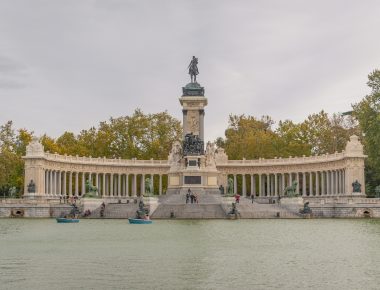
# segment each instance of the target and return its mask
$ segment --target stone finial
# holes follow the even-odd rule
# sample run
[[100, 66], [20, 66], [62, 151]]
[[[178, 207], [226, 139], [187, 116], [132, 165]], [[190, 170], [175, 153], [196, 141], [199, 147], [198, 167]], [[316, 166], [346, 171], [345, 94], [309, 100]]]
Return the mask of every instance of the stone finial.
[[26, 150], [26, 156], [43, 156], [44, 154], [44, 150], [43, 146], [39, 141], [37, 137], [33, 137], [32, 141], [27, 145]]
[[345, 151], [346, 155], [353, 156], [363, 156], [363, 146], [359, 140], [358, 136], [354, 135], [352, 135], [346, 145]]
[[217, 148], [215, 155], [215, 160], [216, 164], [220, 164], [227, 163], [228, 161], [228, 157], [223, 148]]

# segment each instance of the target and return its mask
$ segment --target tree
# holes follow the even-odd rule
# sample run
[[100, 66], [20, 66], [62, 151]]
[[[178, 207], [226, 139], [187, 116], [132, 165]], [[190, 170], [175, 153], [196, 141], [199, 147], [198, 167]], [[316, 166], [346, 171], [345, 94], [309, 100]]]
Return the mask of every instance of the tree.
[[23, 178], [24, 164], [21, 157], [25, 154], [27, 144], [32, 140], [32, 132], [30, 132], [25, 129], [19, 129], [16, 134], [15, 129], [14, 131], [12, 121], [9, 121], [0, 127], [0, 194], [8, 195], [10, 187], [16, 187], [18, 196], [20, 194], [23, 188]]
[[368, 77], [369, 81], [366, 84], [372, 89], [371, 93], [363, 98], [363, 100], [358, 103], [353, 105], [353, 116], [356, 117], [359, 122], [360, 128], [363, 133], [363, 140], [365, 152], [368, 156], [366, 163], [366, 184], [368, 192], [373, 193], [375, 186], [380, 184], [380, 106], [380, 70], [374, 70]]

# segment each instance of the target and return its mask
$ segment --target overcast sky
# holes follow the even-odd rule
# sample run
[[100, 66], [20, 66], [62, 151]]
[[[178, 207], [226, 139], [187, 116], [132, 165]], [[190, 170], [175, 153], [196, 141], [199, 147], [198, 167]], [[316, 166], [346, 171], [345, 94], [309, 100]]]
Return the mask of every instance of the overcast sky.
[[309, 115], [323, 109], [330, 113], [347, 111], [369, 91], [366, 85], [368, 72], [380, 67], [380, 0], [345, 1], [290, 1], [223, 1], [195, 1], [119, 0], [87, 1], [83, 0], [39, 1], [0, 0], [0, 125], [11, 119], [17, 128], [25, 127], [39, 135], [46, 133], [56, 138], [66, 130], [77, 133], [107, 119], [131, 114], [137, 108], [141, 108], [146, 114], [164, 111], [182, 120], [179, 100], [182, 86], [190, 81], [187, 68], [193, 54], [199, 58], [199, 82], [204, 87], [209, 103], [206, 108], [205, 125], [205, 139], [211, 140], [224, 135], [229, 114], [270, 115], [275, 121], [290, 119], [299, 122]]

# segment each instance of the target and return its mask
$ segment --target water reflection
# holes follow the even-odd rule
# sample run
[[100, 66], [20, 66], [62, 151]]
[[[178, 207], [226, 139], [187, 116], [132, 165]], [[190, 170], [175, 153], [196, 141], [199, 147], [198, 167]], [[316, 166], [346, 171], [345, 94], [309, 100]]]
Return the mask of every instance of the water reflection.
[[54, 220], [0, 219], [0, 283], [7, 289], [66, 289], [70, 288], [99, 289], [251, 289], [376, 289], [379, 283], [380, 255], [379, 246], [380, 222], [376, 220], [294, 220], [184, 221], [155, 221], [153, 225], [129, 225], [125, 220], [83, 220], [78, 224], [58, 225]]

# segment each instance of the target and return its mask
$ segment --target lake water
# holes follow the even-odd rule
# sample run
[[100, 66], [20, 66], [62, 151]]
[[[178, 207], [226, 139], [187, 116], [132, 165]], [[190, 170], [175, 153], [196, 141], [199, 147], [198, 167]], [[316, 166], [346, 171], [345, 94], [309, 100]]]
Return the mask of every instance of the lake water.
[[151, 225], [130, 225], [127, 220], [81, 220], [79, 224], [58, 224], [52, 219], [0, 219], [0, 289], [7, 289], [380, 289], [380, 220], [374, 220], [244, 220], [180, 221], [176, 220], [156, 221]]

